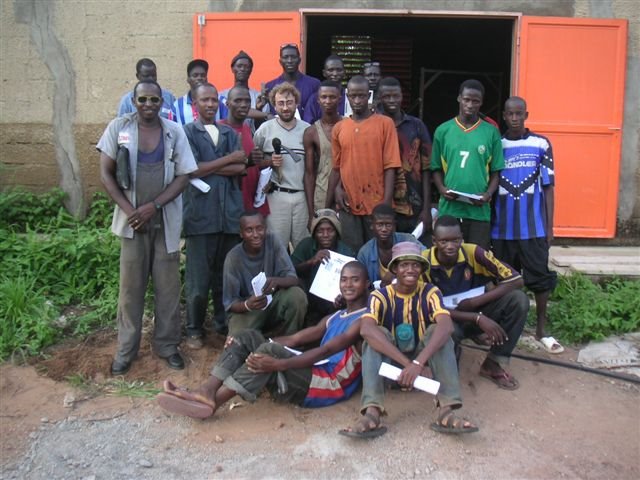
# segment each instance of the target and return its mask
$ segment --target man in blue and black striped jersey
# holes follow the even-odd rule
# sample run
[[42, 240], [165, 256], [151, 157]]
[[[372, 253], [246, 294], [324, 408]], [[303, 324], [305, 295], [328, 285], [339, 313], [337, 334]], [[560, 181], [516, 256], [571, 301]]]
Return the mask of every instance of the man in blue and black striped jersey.
[[537, 319], [536, 338], [540, 340], [546, 336], [544, 329], [546, 319], [547, 303], [550, 293], [556, 286], [556, 274], [548, 268], [549, 247], [553, 237], [554, 189], [554, 171], [552, 147], [548, 139], [532, 132], [524, 126], [528, 115], [526, 101], [519, 97], [511, 97], [506, 101], [503, 116], [508, 128], [502, 140], [502, 144], [505, 160], [505, 168], [500, 172], [499, 188], [494, 198], [494, 210], [492, 218], [492, 237], [493, 249], [496, 257], [522, 271], [525, 285], [535, 293]]

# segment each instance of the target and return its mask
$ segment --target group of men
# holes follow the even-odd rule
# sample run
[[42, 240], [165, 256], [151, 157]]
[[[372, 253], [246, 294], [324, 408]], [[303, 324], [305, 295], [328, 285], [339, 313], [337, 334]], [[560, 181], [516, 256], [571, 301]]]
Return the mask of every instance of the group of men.
[[[379, 63], [371, 62], [343, 88], [344, 66], [338, 55], [326, 58], [323, 82], [299, 72], [300, 52], [294, 43], [279, 48], [283, 73], [258, 92], [247, 86], [254, 60], [243, 50], [230, 61], [236, 84], [221, 92], [207, 81], [208, 63], [197, 58], [187, 65], [189, 92], [176, 100], [158, 85], [155, 64], [146, 58], [136, 64], [136, 87], [120, 101], [119, 116], [109, 124], [98, 144], [102, 182], [116, 204], [112, 229], [121, 239], [118, 350], [110, 368], [114, 376], [128, 372], [140, 346], [145, 293], [150, 275], [153, 279], [155, 304], [154, 350], [173, 369], [185, 368], [181, 353], [179, 246], [181, 230], [186, 240], [186, 347], [203, 349], [209, 296], [213, 304], [213, 329], [228, 336], [225, 349], [206, 383], [192, 393], [167, 382], [157, 401], [167, 410], [203, 419], [236, 394], [252, 402], [265, 385], [275, 396], [308, 406], [325, 406], [350, 397], [362, 382], [362, 416], [341, 434], [362, 437], [384, 434], [384, 384], [377, 371], [383, 360], [400, 366], [399, 386], [410, 389], [418, 375], [430, 375], [440, 382], [439, 415], [431, 428], [448, 434], [477, 431], [477, 426], [453, 412], [462, 406], [457, 367], [460, 340], [468, 337], [491, 348], [479, 372], [505, 390], [518, 388], [518, 382], [505, 368], [524, 326], [530, 303], [520, 288], [525, 284], [535, 293], [538, 317], [537, 338], [545, 337], [546, 302], [556, 280], [546, 263], [553, 219], [553, 160], [549, 141], [525, 129], [526, 101], [513, 96], [504, 104], [505, 136], [479, 116], [485, 89], [479, 81], [469, 80], [460, 85], [458, 116], [436, 128], [433, 143], [424, 122], [401, 111], [402, 87], [395, 78], [381, 78]], [[308, 292], [314, 276], [333, 251], [358, 258], [342, 268], [339, 297], [331, 303]], [[480, 287], [481, 292], [447, 309], [443, 300]], [[440, 194], [438, 220], [432, 221], [431, 182]], [[288, 348], [317, 344], [297, 357]], [[281, 334], [267, 341], [267, 333]]]

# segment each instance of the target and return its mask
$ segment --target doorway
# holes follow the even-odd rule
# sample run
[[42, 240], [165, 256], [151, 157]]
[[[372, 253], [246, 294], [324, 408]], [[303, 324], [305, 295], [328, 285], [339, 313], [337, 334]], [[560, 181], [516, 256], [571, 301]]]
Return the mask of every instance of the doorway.
[[[495, 17], [471, 16], [431, 16], [374, 14], [339, 14], [308, 12], [302, 10], [306, 57], [306, 73], [321, 79], [324, 59], [331, 54], [332, 39], [338, 36], [356, 36], [370, 39], [370, 59], [364, 61], [380, 61], [383, 76], [396, 76], [403, 85], [406, 113], [422, 118], [432, 134], [437, 126], [456, 115], [458, 110], [456, 100], [460, 83], [471, 76], [470, 72], [485, 85], [486, 92], [482, 111], [500, 123], [504, 100], [510, 95], [513, 67], [516, 16]], [[420, 87], [425, 85], [425, 70], [428, 78], [436, 74], [435, 78], [422, 93]]]

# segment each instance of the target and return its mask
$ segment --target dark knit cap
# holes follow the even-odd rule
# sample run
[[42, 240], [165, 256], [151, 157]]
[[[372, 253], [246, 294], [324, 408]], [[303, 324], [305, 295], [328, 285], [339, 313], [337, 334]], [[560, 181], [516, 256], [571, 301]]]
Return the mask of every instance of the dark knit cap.
[[236, 62], [240, 59], [247, 59], [252, 67], [253, 67], [253, 61], [249, 54], [242, 50], [240, 50], [238, 54], [232, 58], [231, 63], [231, 67], [233, 67]]

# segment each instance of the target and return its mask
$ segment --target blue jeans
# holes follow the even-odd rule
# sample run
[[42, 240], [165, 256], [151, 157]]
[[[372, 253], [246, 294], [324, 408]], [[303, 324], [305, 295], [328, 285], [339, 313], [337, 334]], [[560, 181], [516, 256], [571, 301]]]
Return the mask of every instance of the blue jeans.
[[[429, 359], [428, 364], [432, 371], [434, 379], [441, 383], [437, 401], [440, 407], [460, 408], [462, 405], [457, 364], [455, 356], [453, 339], [449, 338], [443, 347]], [[362, 367], [363, 387], [361, 401], [361, 413], [365, 412], [368, 407], [377, 407], [383, 413], [385, 412], [384, 403], [384, 378], [377, 373], [382, 361], [399, 366], [369, 346], [368, 342], [363, 343]], [[432, 325], [427, 328], [426, 333], [414, 352], [404, 354], [409, 358], [414, 360], [428, 343], [436, 326]], [[395, 340], [387, 329], [380, 326], [389, 341], [395, 345]]]

